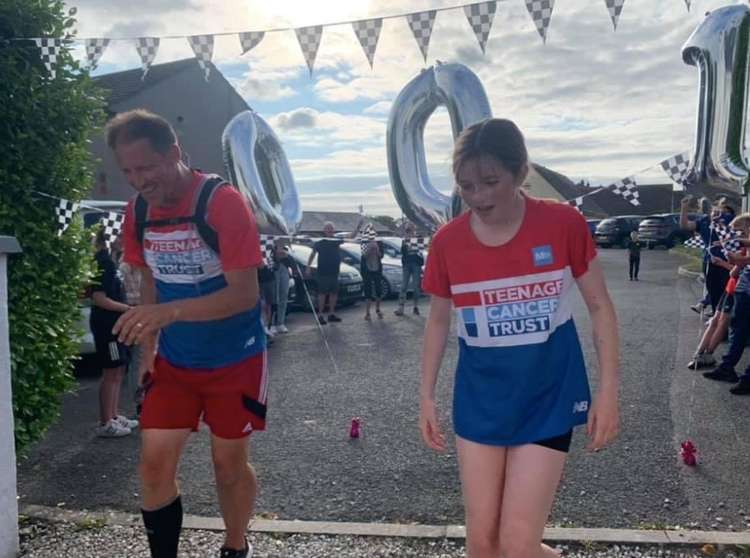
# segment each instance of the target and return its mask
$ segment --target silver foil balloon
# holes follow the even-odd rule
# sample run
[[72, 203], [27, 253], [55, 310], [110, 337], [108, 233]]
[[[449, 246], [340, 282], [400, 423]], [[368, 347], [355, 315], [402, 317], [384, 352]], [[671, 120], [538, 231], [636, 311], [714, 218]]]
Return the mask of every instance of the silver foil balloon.
[[464, 65], [439, 63], [435, 66], [424, 70], [404, 87], [392, 105], [388, 121], [386, 145], [390, 180], [394, 195], [403, 212], [410, 220], [433, 231], [462, 211], [458, 196], [447, 196], [436, 189], [430, 181], [427, 168], [424, 145], [424, 132], [426, 123], [437, 107], [445, 105], [450, 117], [454, 139], [467, 127], [492, 116], [488, 98], [478, 77]]
[[222, 137], [223, 154], [229, 180], [248, 196], [252, 206], [259, 226], [264, 232], [288, 235], [295, 233], [302, 219], [302, 212], [297, 189], [286, 155], [277, 137], [268, 123], [252, 110], [237, 114], [225, 127]]
[[682, 54], [685, 63], [697, 66], [700, 74], [698, 111], [696, 139], [691, 167], [686, 186], [696, 188], [707, 185], [738, 192], [750, 174], [747, 162], [743, 154], [747, 111], [749, 45], [750, 33], [750, 8], [746, 5], [731, 5], [710, 12], [692, 34], [683, 47]]

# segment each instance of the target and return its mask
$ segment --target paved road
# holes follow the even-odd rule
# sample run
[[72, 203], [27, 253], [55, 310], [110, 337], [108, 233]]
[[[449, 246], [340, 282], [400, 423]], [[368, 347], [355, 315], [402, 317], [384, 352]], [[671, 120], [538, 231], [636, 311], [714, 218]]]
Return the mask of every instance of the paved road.
[[[282, 518], [326, 520], [456, 523], [463, 521], [454, 450], [438, 456], [422, 446], [416, 427], [419, 348], [424, 317], [395, 318], [390, 302], [383, 322], [364, 323], [360, 306], [341, 312], [345, 322], [324, 328], [336, 363], [334, 367], [310, 315], [294, 314], [290, 323], [293, 333], [280, 339], [271, 350], [270, 416], [267, 432], [254, 435], [251, 449], [262, 484], [257, 511]], [[626, 254], [621, 250], [602, 250], [600, 255], [618, 311], [622, 338], [623, 432], [616, 446], [594, 455], [583, 450], [584, 434], [577, 432], [551, 523], [568, 526], [615, 527], [660, 527], [676, 525], [726, 529], [746, 528], [750, 515], [750, 436], [743, 436], [750, 423], [750, 399], [729, 396], [726, 385], [710, 383], [684, 368], [695, 343], [699, 321], [687, 307], [699, 296], [696, 283], [675, 275], [680, 258], [661, 250], [644, 252], [640, 283], [628, 282]], [[137, 439], [97, 440], [92, 434], [96, 413], [96, 382], [83, 380], [78, 391], [65, 398], [61, 420], [19, 466], [19, 491], [23, 502], [83, 509], [138, 509]], [[217, 516], [205, 430], [191, 440], [180, 467], [186, 512]], [[438, 390], [448, 428], [451, 378], [456, 358], [455, 343], [450, 343]], [[702, 465], [688, 470], [677, 459], [678, 441], [691, 437], [701, 451]], [[589, 338], [589, 324], [582, 301], [575, 314], [595, 383], [595, 358]], [[363, 418], [363, 438], [353, 441], [348, 438], [349, 421], [356, 415]]]

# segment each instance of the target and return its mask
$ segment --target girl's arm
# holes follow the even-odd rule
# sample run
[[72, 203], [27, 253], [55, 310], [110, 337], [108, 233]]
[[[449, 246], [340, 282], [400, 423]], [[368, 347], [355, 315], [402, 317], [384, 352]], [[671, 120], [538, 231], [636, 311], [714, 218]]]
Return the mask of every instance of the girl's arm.
[[452, 303], [450, 299], [432, 295], [429, 314], [426, 325], [423, 344], [421, 371], [420, 402], [420, 428], [425, 442], [429, 447], [442, 452], [445, 448], [445, 440], [438, 423], [435, 399], [435, 388], [438, 374], [443, 357], [451, 321]]
[[92, 295], [92, 301], [95, 306], [108, 310], [118, 312], [127, 312], [131, 307], [124, 303], [116, 301], [106, 296], [105, 291], [94, 291]]
[[617, 320], [614, 308], [607, 290], [602, 269], [596, 258], [590, 262], [588, 271], [576, 279], [579, 289], [588, 308], [592, 323], [593, 337], [599, 365], [599, 388], [590, 412], [587, 430], [591, 440], [588, 448], [598, 450], [616, 437], [619, 429], [619, 344]]

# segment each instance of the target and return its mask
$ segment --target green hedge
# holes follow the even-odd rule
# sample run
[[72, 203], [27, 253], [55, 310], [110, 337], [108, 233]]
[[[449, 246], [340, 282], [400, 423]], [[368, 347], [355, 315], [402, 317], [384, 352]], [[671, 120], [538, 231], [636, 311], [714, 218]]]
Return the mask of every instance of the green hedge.
[[75, 327], [79, 314], [77, 301], [90, 270], [91, 250], [89, 240], [76, 224], [59, 239], [56, 234], [55, 200], [37, 196], [34, 190], [73, 200], [80, 200], [89, 190], [92, 183], [92, 162], [88, 147], [90, 139], [103, 122], [103, 99], [87, 74], [65, 49], [58, 59], [57, 78], [50, 79], [35, 46], [31, 41], [10, 41], [20, 37], [69, 37], [74, 23], [62, 2], [50, 0], [0, 0], [0, 130], [0, 234], [17, 236], [24, 254], [11, 257], [9, 263], [9, 312], [13, 399], [17, 448], [21, 452], [31, 443], [40, 438], [58, 415], [60, 395], [72, 386], [72, 361], [78, 353]]

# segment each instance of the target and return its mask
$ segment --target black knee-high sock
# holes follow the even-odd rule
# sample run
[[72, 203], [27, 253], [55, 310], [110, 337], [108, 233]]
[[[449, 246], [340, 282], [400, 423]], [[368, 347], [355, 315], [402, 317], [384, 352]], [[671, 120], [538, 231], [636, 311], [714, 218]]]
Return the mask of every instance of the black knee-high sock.
[[170, 504], [153, 511], [141, 510], [152, 558], [176, 558], [183, 515], [181, 499], [179, 494]]

